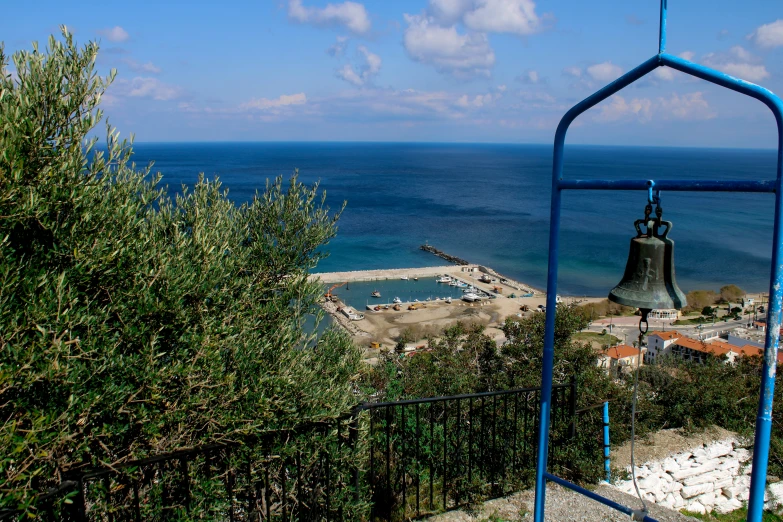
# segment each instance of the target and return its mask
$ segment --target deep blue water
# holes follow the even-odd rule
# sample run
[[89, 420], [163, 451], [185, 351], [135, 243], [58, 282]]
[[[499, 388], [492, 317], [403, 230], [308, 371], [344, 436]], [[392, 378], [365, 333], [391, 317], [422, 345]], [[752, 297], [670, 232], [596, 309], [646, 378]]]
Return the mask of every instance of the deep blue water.
[[[426, 241], [445, 251], [473, 262], [489, 265], [501, 273], [540, 288], [545, 288], [551, 177], [551, 147], [542, 145], [324, 143], [168, 143], [164, 144], [136, 144], [134, 160], [139, 166], [155, 160], [155, 168], [172, 189], [195, 182], [200, 171], [210, 177], [219, 176], [235, 201], [243, 203], [264, 187], [267, 178], [290, 174], [298, 167], [301, 181], [312, 183], [319, 181], [334, 209], [347, 200], [347, 207], [339, 223], [338, 236], [326, 247], [331, 256], [319, 265], [317, 272], [440, 265], [446, 262], [417, 248]], [[768, 291], [774, 197], [770, 194], [663, 193], [664, 218], [673, 221], [678, 283], [684, 289], [713, 288], [733, 282], [748, 291]], [[560, 293], [566, 295], [605, 295], [622, 276], [634, 220], [643, 216], [646, 192], [565, 192], [561, 236]], [[564, 175], [569, 178], [604, 178], [773, 179], [775, 174], [775, 151], [745, 150], [570, 146], [566, 151]]]

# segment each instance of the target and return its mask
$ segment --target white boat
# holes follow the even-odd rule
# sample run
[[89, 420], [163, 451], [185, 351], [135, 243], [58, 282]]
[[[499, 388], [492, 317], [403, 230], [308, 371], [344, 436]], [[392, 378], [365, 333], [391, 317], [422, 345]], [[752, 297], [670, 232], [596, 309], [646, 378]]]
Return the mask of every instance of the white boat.
[[418, 299], [414, 299], [414, 301], [413, 302], [417, 303], [420, 301]]
[[402, 280], [407, 280], [409, 279], [407, 275], [404, 275], [399, 278]]
[[456, 286], [460, 288], [466, 288], [469, 286], [466, 283], [459, 281]]
[[351, 307], [346, 306], [340, 310], [345, 316], [354, 321], [356, 321], [364, 319], [364, 314], [358, 313], [354, 311]]
[[454, 287], [458, 286], [458, 282], [455, 280], [453, 280], [448, 283], [449, 285]]
[[472, 292], [467, 292], [469, 293], [465, 293], [462, 297], [463, 300], [470, 302], [481, 301], [482, 297]]
[[398, 304], [402, 302], [400, 298], [399, 297], [396, 297], [393, 299], [393, 303]]
[[375, 298], [379, 298], [381, 297], [381, 293], [378, 291], [376, 290], [371, 293], [371, 296]]
[[442, 276], [435, 281], [438, 283], [450, 283], [451, 281], [451, 277], [445, 275], [443, 276]]
[[447, 297], [445, 300], [446, 303], [449, 304], [452, 302], [452, 298], [451, 297]]

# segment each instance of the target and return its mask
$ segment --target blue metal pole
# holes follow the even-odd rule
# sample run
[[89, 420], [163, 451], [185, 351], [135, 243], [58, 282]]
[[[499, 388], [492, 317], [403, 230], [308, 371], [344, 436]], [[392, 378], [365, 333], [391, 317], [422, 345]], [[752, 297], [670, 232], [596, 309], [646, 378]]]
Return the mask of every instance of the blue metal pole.
[[[744, 192], [761, 193], [772, 193], [776, 191], [777, 180], [665, 180], [656, 180], [654, 190], [679, 191]], [[558, 187], [562, 190], [650, 190], [649, 181], [639, 179], [615, 180], [577, 180], [561, 180]]]
[[667, 4], [667, 0], [661, 0], [660, 14], [659, 35], [659, 54], [664, 53], [666, 44], [666, 26]]
[[[778, 129], [777, 188], [776, 193], [772, 259], [772, 272], [770, 282], [765, 349], [762, 370], [762, 379], [754, 440], [754, 445], [748, 511], [748, 522], [762, 522], [770, 443], [774, 390], [777, 362], [778, 345], [781, 323], [781, 302], [783, 298], [783, 228], [783, 129], [780, 111], [775, 112]], [[776, 99], [779, 108], [780, 100]]]
[[603, 429], [604, 451], [604, 467], [607, 482], [611, 483], [610, 458], [610, 450], [609, 427], [609, 402], [603, 402]]
[[553, 372], [554, 346], [554, 332], [556, 307], [560, 217], [561, 199], [561, 193], [558, 187], [558, 181], [562, 172], [564, 137], [563, 133], [563, 139], [554, 141], [553, 174], [551, 201], [549, 249], [545, 335], [542, 359], [542, 383], [540, 405], [540, 416], [535, 488], [534, 517], [534, 522], [544, 522], [544, 514], [547, 464], [549, 439], [551, 399]]

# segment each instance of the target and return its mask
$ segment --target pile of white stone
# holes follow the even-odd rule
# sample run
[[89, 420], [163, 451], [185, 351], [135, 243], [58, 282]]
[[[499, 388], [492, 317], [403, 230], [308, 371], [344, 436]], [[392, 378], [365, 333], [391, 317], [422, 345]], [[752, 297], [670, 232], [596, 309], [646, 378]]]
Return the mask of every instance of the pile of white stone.
[[[702, 514], [714, 511], [723, 514], [739, 508], [748, 500], [751, 468], [751, 452], [740, 446], [734, 438], [705, 445], [668, 457], [662, 461], [653, 461], [636, 468], [637, 483], [644, 500], [677, 510], [685, 510]], [[778, 510], [783, 503], [783, 482], [768, 485], [765, 501], [767, 509]], [[632, 480], [623, 480], [614, 484], [621, 491], [637, 496]], [[630, 466], [627, 470], [630, 475]]]

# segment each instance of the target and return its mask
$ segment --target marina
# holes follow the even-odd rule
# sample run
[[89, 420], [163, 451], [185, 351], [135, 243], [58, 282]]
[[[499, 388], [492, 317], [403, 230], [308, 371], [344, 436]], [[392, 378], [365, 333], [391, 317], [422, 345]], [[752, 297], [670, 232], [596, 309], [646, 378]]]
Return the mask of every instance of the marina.
[[451, 265], [449, 266], [325, 273], [311, 275], [324, 285], [323, 307], [353, 338], [356, 343], [365, 348], [365, 358], [371, 362], [380, 350], [393, 348], [403, 331], [420, 343], [428, 337], [440, 335], [444, 329], [459, 322], [484, 326], [485, 332], [501, 344], [505, 339], [502, 326], [508, 316], [521, 317], [540, 312], [545, 302], [545, 294], [522, 283], [504, 278], [488, 267], [476, 265]]

